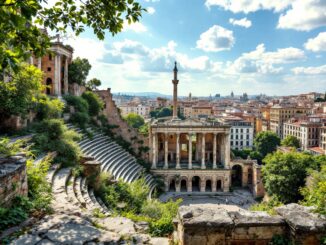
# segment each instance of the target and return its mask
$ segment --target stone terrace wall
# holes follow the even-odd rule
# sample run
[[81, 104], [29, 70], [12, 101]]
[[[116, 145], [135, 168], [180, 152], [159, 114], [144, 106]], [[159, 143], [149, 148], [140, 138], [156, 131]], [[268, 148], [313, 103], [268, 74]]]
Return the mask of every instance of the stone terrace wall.
[[214, 207], [186, 206], [179, 207], [177, 226], [178, 240], [181, 245], [266, 245], [270, 242], [274, 235], [283, 235], [297, 244], [308, 245], [319, 245], [322, 238], [326, 233], [326, 220], [316, 215], [311, 213], [311, 209], [295, 204], [290, 204], [276, 209], [279, 215], [271, 216], [264, 212], [252, 212], [244, 210], [236, 211], [228, 211], [225, 207], [219, 206]]
[[9, 158], [0, 158], [0, 206], [10, 206], [14, 198], [19, 195], [23, 196], [27, 196], [28, 188], [27, 182], [26, 167], [26, 159], [22, 156], [14, 156]]
[[[116, 125], [120, 126], [113, 131], [118, 135], [122, 136], [124, 140], [125, 140], [132, 143], [132, 146], [135, 152], [138, 153], [138, 148], [141, 146], [148, 146], [148, 139], [147, 139], [138, 133], [138, 131], [128, 125], [126, 121], [123, 120], [115, 103], [115, 102], [112, 97], [111, 90], [109, 87], [107, 90], [101, 90], [93, 91], [96, 93], [101, 97], [105, 104], [105, 107], [103, 111], [103, 114], [107, 117], [109, 124]], [[149, 156], [148, 157], [148, 153], [144, 154], [143, 154], [142, 158], [148, 160]], [[145, 143], [142, 145], [137, 142], [141, 140]]]

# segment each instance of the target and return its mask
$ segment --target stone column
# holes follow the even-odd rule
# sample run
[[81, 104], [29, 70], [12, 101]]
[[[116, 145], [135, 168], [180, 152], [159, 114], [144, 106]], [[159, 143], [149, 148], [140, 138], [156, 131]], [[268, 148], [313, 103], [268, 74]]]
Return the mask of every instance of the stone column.
[[60, 82], [60, 63], [59, 59], [60, 61], [59, 55], [55, 55], [54, 59], [55, 64], [54, 75], [54, 83], [53, 85], [54, 95], [59, 95], [60, 85], [59, 86]]
[[181, 169], [180, 162], [180, 135], [178, 132], [176, 135], [176, 169]]
[[61, 89], [62, 91], [61, 86], [61, 73], [62, 59], [61, 61], [62, 56], [60, 55], [58, 55], [58, 84], [57, 82], [58, 90], [58, 96], [61, 96]]
[[187, 184], [187, 192], [192, 192], [192, 180], [190, 179], [188, 179]]
[[230, 167], [230, 134], [228, 133], [226, 134], [225, 135], [225, 142], [224, 140], [225, 144], [225, 168], [229, 169]]
[[32, 55], [31, 54], [30, 60], [30, 64], [33, 65], [34, 65], [34, 60]]
[[201, 169], [206, 169], [205, 160], [205, 133], [203, 133], [202, 136], [202, 147], [201, 162]]
[[155, 132], [153, 135], [152, 142], [153, 146], [152, 144], [153, 150], [152, 149], [153, 154], [152, 165], [152, 169], [156, 169], [157, 167], [157, 143], [156, 145], [157, 136]]
[[165, 152], [164, 157], [164, 169], [168, 169], [168, 134], [165, 134], [165, 144], [164, 148]]
[[225, 169], [225, 139], [224, 135], [220, 135], [219, 140], [220, 138], [219, 142], [220, 140], [220, 155], [221, 161]]
[[216, 139], [217, 135], [215, 132], [213, 135], [213, 169], [216, 169], [217, 168], [216, 159], [217, 144], [216, 140], [218, 139]]
[[178, 181], [179, 182], [175, 181], [175, 188], [176, 192], [180, 192], [181, 190], [181, 183], [182, 182]]
[[64, 94], [68, 94], [68, 57], [66, 57], [65, 62], [64, 77]]
[[188, 165], [189, 163], [188, 168], [191, 169], [192, 169], [192, 135], [193, 134], [189, 133], [189, 140], [188, 145], [189, 143], [188, 152], [189, 150], [188, 155]]
[[212, 180], [212, 192], [216, 192], [217, 191], [216, 187], [217, 189], [217, 182], [216, 177], [213, 177]]
[[204, 180], [200, 179], [200, 192], [205, 192], [206, 186], [206, 180]]
[[165, 191], [168, 192], [169, 190], [169, 180], [167, 176], [164, 178]]

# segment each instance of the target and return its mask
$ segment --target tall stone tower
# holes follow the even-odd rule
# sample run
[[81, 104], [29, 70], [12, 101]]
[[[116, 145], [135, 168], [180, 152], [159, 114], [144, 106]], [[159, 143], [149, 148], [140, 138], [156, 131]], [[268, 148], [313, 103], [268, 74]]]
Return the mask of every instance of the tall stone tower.
[[175, 66], [173, 72], [174, 70], [174, 79], [172, 80], [173, 86], [173, 118], [172, 118], [173, 120], [178, 119], [177, 110], [178, 105], [177, 98], [177, 88], [179, 80], [177, 78], [178, 69], [177, 68], [177, 62], [175, 62]]

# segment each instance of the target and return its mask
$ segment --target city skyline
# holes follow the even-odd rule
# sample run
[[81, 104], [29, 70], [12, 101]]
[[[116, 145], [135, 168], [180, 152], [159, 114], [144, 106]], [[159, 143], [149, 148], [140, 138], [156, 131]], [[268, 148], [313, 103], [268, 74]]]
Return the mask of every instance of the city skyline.
[[326, 4], [316, 0], [294, 1], [253, 1], [209, 0], [204, 1], [194, 0], [190, 1], [154, 0], [141, 0], [142, 6], [147, 9], [139, 23], [126, 25], [123, 32], [113, 37], [106, 35], [105, 41], [100, 41], [88, 30], [78, 38], [70, 38], [66, 42], [72, 45], [75, 50], [74, 57], [88, 58], [93, 67], [88, 78], [97, 77], [102, 80], [102, 88], [111, 87], [114, 92], [159, 92], [168, 95], [172, 87], [172, 70], [175, 59], [179, 64], [180, 96], [186, 96], [191, 92], [195, 96], [219, 93], [225, 96], [232, 91], [236, 94], [246, 93], [251, 94], [283, 95], [313, 92], [324, 92], [326, 85], [326, 68], [325, 61], [326, 39], [326, 20], [325, 16]]

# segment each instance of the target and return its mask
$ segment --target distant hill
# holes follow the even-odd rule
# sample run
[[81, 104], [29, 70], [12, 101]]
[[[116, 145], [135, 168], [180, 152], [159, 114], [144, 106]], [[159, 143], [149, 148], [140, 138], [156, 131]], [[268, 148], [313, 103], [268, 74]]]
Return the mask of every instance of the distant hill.
[[131, 96], [144, 97], [155, 98], [160, 97], [169, 98], [173, 97], [171, 95], [167, 95], [155, 92], [117, 92], [119, 93], [114, 93], [112, 94], [116, 96], [119, 95], [127, 95]]

